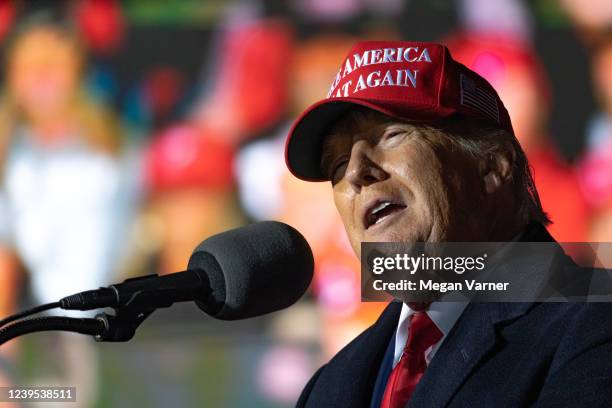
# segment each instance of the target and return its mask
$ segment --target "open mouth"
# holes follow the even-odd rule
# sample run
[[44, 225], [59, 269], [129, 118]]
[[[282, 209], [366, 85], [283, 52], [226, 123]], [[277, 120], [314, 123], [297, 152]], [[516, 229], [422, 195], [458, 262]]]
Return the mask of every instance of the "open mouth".
[[406, 205], [388, 200], [376, 200], [373, 204], [369, 206], [364, 216], [364, 225], [365, 229], [367, 229], [374, 225], [378, 224], [392, 215], [405, 209]]

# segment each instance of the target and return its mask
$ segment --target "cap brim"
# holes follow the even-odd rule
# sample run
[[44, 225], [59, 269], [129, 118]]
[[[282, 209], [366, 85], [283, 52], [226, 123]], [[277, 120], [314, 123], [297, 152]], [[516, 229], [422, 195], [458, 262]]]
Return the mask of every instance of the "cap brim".
[[349, 111], [356, 106], [366, 107], [392, 117], [399, 117], [398, 115], [380, 105], [354, 98], [345, 98], [324, 99], [311, 106], [298, 118], [289, 132], [285, 148], [285, 157], [286, 165], [294, 176], [305, 181], [326, 181], [330, 179], [322, 173], [320, 166], [320, 161], [323, 141], [336, 121], [341, 118]]

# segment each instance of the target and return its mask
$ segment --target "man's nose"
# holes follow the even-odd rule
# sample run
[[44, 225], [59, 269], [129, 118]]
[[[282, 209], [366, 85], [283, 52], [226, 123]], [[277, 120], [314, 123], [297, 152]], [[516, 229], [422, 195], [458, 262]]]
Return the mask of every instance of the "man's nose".
[[361, 188], [386, 179], [389, 175], [371, 158], [372, 153], [367, 140], [359, 140], [353, 144], [349, 162], [346, 169], [345, 176], [347, 180], [355, 191], [360, 192]]

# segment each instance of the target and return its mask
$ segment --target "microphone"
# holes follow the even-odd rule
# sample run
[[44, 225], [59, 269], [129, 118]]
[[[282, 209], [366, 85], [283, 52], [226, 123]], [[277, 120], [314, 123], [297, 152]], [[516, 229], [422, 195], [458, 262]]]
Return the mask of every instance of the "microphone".
[[186, 271], [161, 276], [153, 275], [129, 279], [121, 283], [68, 296], [60, 300], [60, 308], [72, 310], [88, 310], [106, 307], [118, 308], [131, 306], [150, 308], [168, 307], [175, 302], [195, 301], [199, 308], [213, 317], [224, 320], [237, 320], [262, 315], [288, 307], [297, 301], [305, 292], [311, 282], [314, 266], [312, 251], [304, 237], [291, 226], [275, 221], [264, 221], [224, 232], [210, 237], [197, 246], [189, 260]]

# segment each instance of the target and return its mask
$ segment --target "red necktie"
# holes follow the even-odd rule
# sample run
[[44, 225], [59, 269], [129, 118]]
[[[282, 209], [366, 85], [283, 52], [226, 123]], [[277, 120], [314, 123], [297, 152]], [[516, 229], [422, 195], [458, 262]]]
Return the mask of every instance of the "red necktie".
[[410, 318], [409, 333], [405, 348], [399, 361], [391, 373], [388, 380], [381, 404], [381, 408], [404, 408], [414, 391], [426, 368], [425, 351], [439, 341], [443, 338], [443, 334], [424, 311], [414, 313]]

